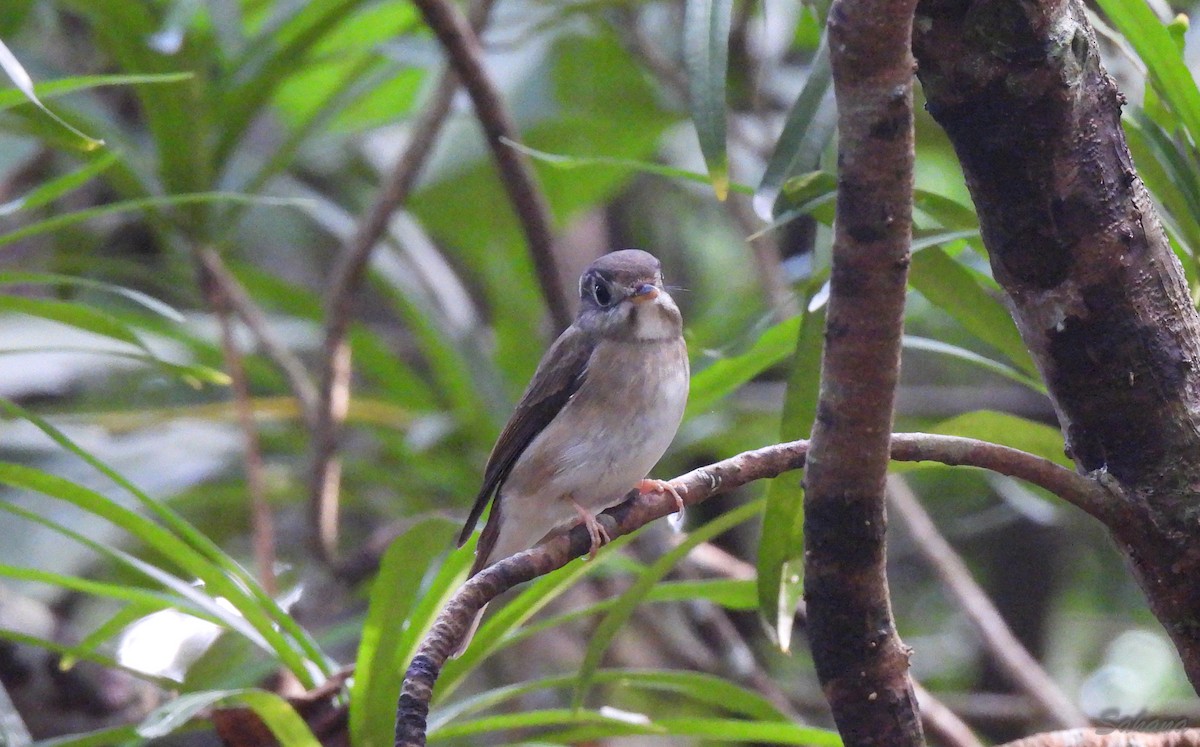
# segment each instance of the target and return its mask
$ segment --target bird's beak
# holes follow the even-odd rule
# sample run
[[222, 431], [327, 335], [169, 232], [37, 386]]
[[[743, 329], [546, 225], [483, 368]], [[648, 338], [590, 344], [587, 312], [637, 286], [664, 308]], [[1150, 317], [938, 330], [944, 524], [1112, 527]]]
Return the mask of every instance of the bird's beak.
[[660, 291], [654, 284], [644, 283], [636, 287], [630, 299], [635, 303], [641, 303], [654, 300], [658, 297]]

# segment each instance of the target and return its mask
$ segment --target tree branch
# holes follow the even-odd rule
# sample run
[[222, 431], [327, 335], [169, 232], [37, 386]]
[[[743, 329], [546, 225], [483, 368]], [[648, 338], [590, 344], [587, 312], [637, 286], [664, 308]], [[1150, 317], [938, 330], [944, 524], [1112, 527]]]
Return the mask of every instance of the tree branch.
[[505, 144], [503, 140], [518, 141], [517, 128], [497, 89], [484, 68], [479, 40], [459, 11], [446, 0], [414, 0], [430, 28], [434, 32], [471, 98], [501, 179], [524, 232], [547, 305], [556, 329], [563, 329], [571, 324], [570, 306], [560, 280], [554, 248], [553, 218], [549, 206], [526, 155]]
[[816, 671], [846, 747], [914, 747], [925, 743], [909, 670], [909, 651], [895, 630], [887, 584], [885, 482], [897, 382], [912, 228], [913, 144], [911, 25], [916, 0], [834, 0], [826, 23], [839, 121], [838, 190], [831, 278], [819, 396], [804, 498], [805, 571], [804, 586], [809, 616], [807, 631]]
[[1044, 376], [1072, 456], [1081, 471], [1095, 471], [1122, 492], [1105, 523], [1129, 559], [1151, 608], [1173, 639], [1193, 687], [1200, 693], [1200, 562], [1196, 508], [1200, 502], [1200, 322], [1181, 270], [1146, 190], [1134, 170], [1121, 122], [1123, 98], [1104, 68], [1081, 0], [981, 4], [967, 0], [922, 0], [914, 46], [930, 112], [947, 133], [961, 161], [978, 212], [994, 275], [1008, 295], [1016, 324]]
[[1200, 729], [1190, 729], [1161, 732], [1139, 732], [1119, 730], [1108, 728], [1080, 728], [1064, 731], [1042, 733], [1007, 743], [1000, 747], [1200, 747]]
[[266, 496], [266, 484], [260, 437], [253, 410], [243, 358], [235, 337], [232, 316], [232, 301], [219, 277], [211, 271], [216, 255], [209, 248], [199, 248], [195, 253], [199, 266], [200, 286], [219, 323], [222, 352], [230, 378], [234, 407], [244, 440], [244, 468], [251, 511], [252, 545], [261, 585], [268, 594], [275, 594], [277, 587], [274, 567], [276, 559], [274, 521]]
[[300, 406], [303, 418], [311, 427], [316, 410], [317, 390], [304, 365], [276, 336], [265, 315], [215, 250], [205, 247], [196, 252], [197, 259], [208, 276], [208, 280], [220, 291], [229, 307], [242, 321], [255, 337], [267, 357], [273, 360], [288, 380], [290, 387]]
[[888, 485], [891, 504], [907, 528], [919, 552], [933, 568], [943, 586], [956, 601], [976, 630], [984, 647], [1012, 682], [1022, 690], [1059, 726], [1069, 728], [1087, 726], [1089, 721], [1015, 636], [987, 594], [975, 581], [963, 560], [941, 533], [905, 480], [898, 475], [889, 475]]
[[[532, 549], [495, 564], [469, 580], [446, 605], [419, 648], [407, 672], [398, 704], [396, 746], [415, 747], [425, 744], [426, 721], [433, 687], [449, 654], [458, 647], [479, 608], [508, 589], [556, 570], [588, 552], [592, 543], [585, 528], [577, 525], [571, 531], [554, 537]], [[1053, 492], [1063, 488], [1062, 498], [1085, 510], [1099, 507], [1112, 496], [1096, 481], [1019, 450], [958, 437], [914, 433], [892, 435], [892, 456], [899, 461], [931, 461], [954, 465], [977, 466], [1030, 482]], [[693, 471], [670, 481], [689, 506], [757, 480], [774, 477], [788, 471], [803, 468], [809, 451], [809, 441], [797, 441], [756, 449]], [[638, 496], [635, 490], [630, 500], [600, 515], [611, 538], [632, 532], [653, 520], [675, 513], [677, 506], [670, 494], [654, 493]]]
[[[442, 72], [430, 100], [413, 126], [407, 146], [398, 158], [375, 200], [337, 259], [327, 295], [320, 389], [318, 393], [311, 425], [312, 431], [310, 493], [310, 518], [315, 546], [324, 560], [332, 561], [337, 553], [340, 465], [337, 455], [341, 426], [349, 396], [350, 360], [347, 334], [372, 251], [386, 233], [393, 213], [406, 203], [418, 180], [450, 113], [454, 95], [458, 88], [458, 76], [450, 69]], [[473, 6], [471, 23], [477, 27], [484, 25], [495, 0], [481, 0]]]

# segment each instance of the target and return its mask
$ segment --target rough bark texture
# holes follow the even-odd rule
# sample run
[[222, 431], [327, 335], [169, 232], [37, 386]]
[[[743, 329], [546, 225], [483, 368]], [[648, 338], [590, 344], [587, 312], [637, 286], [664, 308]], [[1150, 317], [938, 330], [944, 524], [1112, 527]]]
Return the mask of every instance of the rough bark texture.
[[1092, 473], [1113, 488], [1106, 524], [1130, 560], [1153, 610], [1175, 641], [1192, 684], [1200, 690], [1200, 425], [1200, 382], [1196, 371], [1200, 350], [1200, 321], [1192, 306], [1180, 268], [1133, 165], [1120, 125], [1121, 95], [1101, 65], [1094, 37], [1080, 1], [922, 0], [916, 16], [914, 46], [931, 114], [946, 130], [962, 162], [996, 277], [1008, 294], [1013, 315], [1050, 388], [1071, 455], [1081, 472]]
[[837, 216], [820, 393], [805, 482], [805, 595], [808, 605], [808, 634], [816, 670], [846, 747], [922, 745], [924, 739], [908, 666], [909, 651], [896, 634], [886, 581], [885, 558], [885, 482], [900, 352], [911, 230], [913, 152], [911, 22], [916, 0], [839, 0], [831, 6], [827, 28], [839, 118], [839, 147]]

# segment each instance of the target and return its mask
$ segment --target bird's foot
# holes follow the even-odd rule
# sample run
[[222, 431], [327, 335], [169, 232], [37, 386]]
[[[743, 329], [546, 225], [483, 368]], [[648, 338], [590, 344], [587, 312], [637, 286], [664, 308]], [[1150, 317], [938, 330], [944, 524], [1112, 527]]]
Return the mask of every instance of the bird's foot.
[[572, 497], [570, 501], [588, 532], [591, 542], [589, 553], [589, 559], [594, 560], [600, 547], [612, 541], [607, 531], [594, 515], [577, 502]]
[[672, 495], [677, 507], [677, 520], [682, 521], [685, 510], [685, 503], [678, 490], [667, 481], [646, 478], [642, 480], [638, 483], [637, 489], [640, 494], [644, 495], [652, 493], [666, 493]]

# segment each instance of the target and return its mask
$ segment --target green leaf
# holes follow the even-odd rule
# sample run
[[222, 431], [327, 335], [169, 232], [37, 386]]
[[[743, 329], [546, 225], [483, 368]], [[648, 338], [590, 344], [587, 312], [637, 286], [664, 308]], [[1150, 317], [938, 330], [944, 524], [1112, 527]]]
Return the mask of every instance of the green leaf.
[[815, 171], [789, 178], [784, 184], [775, 201], [773, 210], [775, 217], [769, 224], [750, 235], [747, 240], [753, 240], [783, 226], [800, 217], [811, 214], [818, 220], [828, 225], [832, 225], [833, 217], [832, 207], [836, 199], [837, 183], [834, 175], [824, 171]]
[[128, 744], [138, 741], [138, 737], [135, 726], [121, 726], [102, 729], [84, 733], [68, 735], [45, 740], [41, 740], [36, 743], [36, 747], [109, 747]]
[[[651, 603], [688, 601], [702, 599], [723, 607], [736, 610], [750, 610], [756, 607], [754, 582], [728, 579], [712, 579], [704, 581], [675, 581], [658, 583], [645, 597], [644, 602]], [[602, 600], [510, 630], [493, 646], [488, 649], [490, 654], [562, 625], [610, 611], [619, 601], [618, 597]]]
[[93, 348], [65, 346], [36, 347], [0, 349], [0, 356], [28, 353], [83, 353], [123, 358], [138, 361], [148, 366], [157, 367], [167, 374], [177, 377], [197, 388], [206, 383], [222, 386], [228, 386], [231, 380], [227, 373], [201, 365], [173, 363], [151, 355], [113, 350], [98, 350]]
[[798, 174], [818, 170], [822, 153], [836, 131], [837, 115], [836, 104], [832, 96], [832, 79], [827, 37], [822, 33], [820, 44], [808, 70], [808, 76], [802, 89], [789, 113], [754, 197], [754, 209], [763, 220], [774, 220], [778, 211], [777, 199], [786, 180]]
[[91, 151], [103, 146], [104, 141], [93, 138], [76, 129], [51, 111], [37, 96], [32, 80], [21, 64], [4, 43], [0, 40], [0, 67], [12, 81], [19, 91], [48, 117], [79, 139], [79, 149], [86, 151]]
[[726, 92], [728, 48], [732, 19], [732, 0], [686, 0], [684, 21], [684, 60], [688, 75], [691, 113], [717, 200], [725, 201], [728, 193], [730, 176], [727, 153]]
[[[148, 613], [159, 610], [181, 605], [182, 599], [170, 595], [129, 586], [123, 583], [110, 583], [92, 580], [72, 575], [4, 564], [0, 564], [0, 576], [26, 582], [49, 584], [63, 589], [113, 600], [133, 603]], [[185, 611], [210, 622], [219, 621], [200, 609], [189, 605]]]
[[117, 154], [109, 152], [77, 170], [41, 184], [20, 197], [0, 205], [0, 217], [6, 217], [23, 210], [30, 210], [45, 205], [82, 186], [115, 164], [118, 159]]
[[1065, 456], [1063, 435], [1057, 428], [1010, 414], [992, 411], [981, 410], [967, 413], [942, 421], [932, 428], [930, 432], [978, 439], [1008, 446], [1040, 456], [1067, 468], [1074, 469], [1074, 464]]
[[137, 347], [153, 357], [151, 352], [130, 327], [116, 318], [106, 313], [76, 302], [0, 294], [0, 312], [21, 313], [46, 319]]
[[761, 499], [750, 502], [717, 517], [693, 531], [681, 542], [644, 570], [625, 592], [592, 633], [585, 656], [578, 673], [576, 686], [572, 699], [573, 707], [577, 708], [581, 706], [604, 654], [615, 637], [625, 625], [637, 607], [659, 581], [694, 547], [716, 537], [761, 512], [765, 502]]
[[[61, 524], [10, 502], [2, 502], [0, 509], [51, 529], [161, 585], [177, 594], [174, 605], [203, 619], [218, 622], [237, 632], [268, 652], [278, 653], [266, 639], [239, 614], [228, 610], [191, 584], [122, 550], [93, 541]], [[146, 532], [121, 521], [120, 515], [132, 513], [112, 502], [113, 511], [94, 510], [97, 505], [103, 505], [107, 498], [56, 476], [20, 465], [0, 463], [0, 484], [38, 492], [64, 501], [107, 519], [174, 560], [182, 567], [187, 568], [186, 560], [180, 563], [165, 547], [161, 537], [148, 539]], [[197, 578], [206, 579], [206, 574], [196, 572]], [[105, 513], [118, 515], [115, 519]]]
[[1115, 27], [1131, 44], [1146, 65], [1151, 81], [1164, 100], [1168, 102], [1194, 141], [1200, 140], [1200, 91], [1187, 65], [1166, 24], [1161, 22], [1151, 6], [1143, 0], [1098, 0], [1098, 4]]
[[[590, 167], [608, 167], [667, 177], [674, 180], [702, 183], [711, 183], [710, 177], [703, 174], [662, 164], [634, 159], [606, 157], [602, 156], [578, 156], [550, 153], [532, 148], [526, 145], [502, 137], [502, 142], [538, 161], [562, 170], [568, 170]], [[755, 191], [747, 185], [734, 182], [729, 185], [730, 191], [750, 195]]]
[[816, 747], [841, 747], [842, 742], [836, 732], [784, 722], [749, 721], [717, 718], [672, 718], [653, 720], [644, 714], [581, 710], [549, 709], [485, 717], [470, 721], [459, 721], [429, 734], [429, 742], [476, 737], [468, 742], [475, 742], [480, 735], [522, 729], [544, 729], [556, 727], [576, 727], [567, 732], [559, 732], [543, 737], [559, 743], [571, 744], [628, 735], [677, 736], [692, 737], [706, 741], [757, 744], [808, 745]]
[[[787, 717], [765, 698], [754, 692], [716, 676], [701, 672], [627, 669], [598, 670], [594, 678], [595, 684], [647, 694], [658, 692], [683, 696], [698, 704], [714, 707], [722, 712], [763, 721], [786, 721]], [[490, 689], [447, 707], [438, 709], [430, 718], [428, 731], [432, 733], [465, 717], [542, 690], [564, 688], [573, 685], [575, 675], [559, 675]]]
[[718, 359], [692, 377], [686, 419], [708, 411], [724, 398], [765, 371], [785, 361], [795, 349], [796, 336], [802, 324], [802, 317], [795, 317], [775, 324], [764, 331], [747, 351], [735, 356]]
[[247, 571], [225, 553], [210, 539], [160, 501], [155, 501], [125, 478], [81, 447], [44, 419], [0, 397], [0, 412], [27, 420], [65, 449], [76, 455], [132, 495], [143, 508], [163, 522], [168, 531], [103, 496], [95, 500], [88, 490], [80, 495], [88, 505], [82, 507], [127, 529], [140, 529], [139, 539], [158, 550], [204, 582], [210, 595], [225, 597], [271, 645], [283, 664], [289, 668], [306, 687], [315, 686], [314, 674], [305, 662], [311, 663], [327, 676], [335, 667], [307, 632], [268, 595]]
[[902, 342], [904, 348], [910, 350], [922, 350], [952, 357], [982, 368], [1014, 381], [1035, 391], [1044, 394], [1046, 390], [1040, 379], [1028, 375], [1010, 366], [974, 352], [949, 343], [927, 338], [905, 335]]
[[621, 730], [607, 733], [614, 734], [662, 734], [663, 730], [624, 721], [595, 711], [562, 709], [548, 709], [486, 717], [474, 720], [461, 720], [428, 733], [428, 742], [433, 743], [456, 739], [458, 744], [474, 744], [479, 742], [478, 737], [485, 734], [523, 729], [550, 728], [575, 724], [604, 724]]
[[[81, 76], [40, 83], [35, 86], [34, 91], [42, 99], [53, 99], [77, 92], [110, 86], [152, 84], [167, 84], [185, 81], [192, 78], [193, 74], [189, 72], [160, 74], [124, 74]], [[24, 93], [19, 90], [0, 90], [0, 112], [28, 102]]]
[[181, 323], [185, 321], [183, 315], [171, 306], [141, 291], [87, 278], [51, 273], [5, 271], [0, 273], [0, 286], [13, 285], [50, 285], [87, 288], [121, 296], [151, 311], [172, 321]]
[[[708, 742], [727, 742], [739, 744], [761, 744], [804, 745], [810, 747], [841, 747], [842, 741], [836, 731], [790, 723], [778, 723], [711, 718], [688, 717], [657, 719], [652, 722], [652, 726], [660, 730], [664, 736], [690, 737]], [[592, 737], [587, 731], [577, 730], [571, 734], [571, 740], [587, 740]], [[604, 732], [593, 732], [600, 736]]]
[[437, 684], [436, 698], [448, 697], [472, 669], [484, 659], [506, 644], [508, 635], [568, 589], [584, 576], [595, 572], [618, 559], [618, 550], [630, 541], [630, 534], [610, 542], [596, 559], [585, 562], [574, 562], [533, 582], [515, 598], [481, 624], [471, 644], [461, 656], [446, 663]]
[[77, 653], [62, 658], [60, 666], [66, 668], [72, 667], [80, 657], [80, 653], [89, 653], [96, 652], [100, 647], [120, 634], [132, 623], [158, 610], [150, 606], [133, 603], [127, 605], [84, 636], [74, 648]]
[[[768, 482], [757, 564], [757, 595], [760, 614], [780, 651], [789, 652], [796, 607], [802, 593], [803, 549], [803, 490], [800, 478], [794, 474], [778, 476]], [[794, 352], [786, 393], [780, 429], [781, 442], [806, 438], [812, 429], [816, 414], [825, 313], [823, 308], [805, 312], [795, 333]], [[806, 307], [813, 291], [810, 286]]]
[[948, 197], [929, 191], [917, 189], [914, 193], [914, 208], [937, 221], [943, 226], [949, 229], [973, 230], [978, 231], [978, 220], [972, 205], [960, 203]]
[[1037, 376], [1037, 369], [1009, 313], [997, 297], [988, 291], [967, 268], [953, 259], [941, 248], [934, 246], [913, 254], [909, 278], [910, 285], [917, 290], [934, 305], [946, 312], [974, 336], [998, 350], [1027, 375]]
[[273, 94], [291, 75], [309, 68], [304, 63], [313, 48], [328, 37], [363, 4], [365, 0], [313, 0], [298, 5], [293, 13], [281, 17], [280, 22], [262, 29], [248, 45], [246, 55], [234, 61], [232, 68], [242, 73], [225, 92], [226, 110], [222, 118], [221, 129], [214, 153], [214, 161], [220, 165], [227, 161], [249, 126], [268, 104]]
[[376, 747], [391, 745], [394, 740], [394, 716], [405, 664], [410, 656], [405, 652], [403, 660], [397, 665], [397, 650], [404, 632], [412, 628], [409, 617], [422, 598], [421, 587], [431, 566], [452, 544], [456, 527], [444, 518], [421, 521], [395, 539], [385, 553], [370, 592], [368, 613], [362, 631], [350, 701], [349, 721], [352, 744]]
[[216, 706], [231, 707], [241, 706], [251, 709], [268, 727], [281, 745], [289, 747], [320, 747], [320, 743], [303, 720], [286, 700], [273, 693], [260, 690], [245, 689], [184, 694], [156, 709], [137, 726], [137, 734], [144, 739], [162, 738], [173, 733], [208, 709]]
[[33, 236], [41, 235], [75, 225], [94, 218], [168, 207], [228, 202], [287, 207], [303, 207], [311, 204], [311, 200], [300, 198], [279, 198], [258, 196], [229, 192], [199, 192], [195, 193], [130, 199], [92, 208], [76, 211], [40, 221], [0, 235], [0, 247]]

